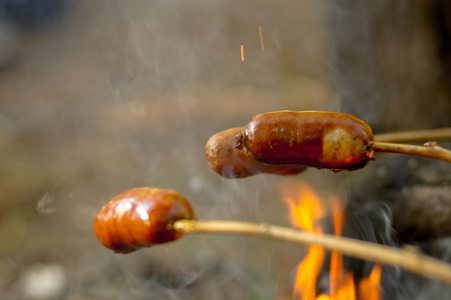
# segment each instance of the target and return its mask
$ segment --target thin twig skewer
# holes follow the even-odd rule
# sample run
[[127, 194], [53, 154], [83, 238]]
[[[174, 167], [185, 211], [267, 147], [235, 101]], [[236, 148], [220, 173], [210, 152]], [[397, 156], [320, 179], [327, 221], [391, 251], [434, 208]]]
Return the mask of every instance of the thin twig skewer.
[[451, 265], [434, 258], [411, 251], [382, 245], [353, 239], [325, 234], [317, 234], [290, 228], [271, 225], [234, 221], [207, 221], [185, 220], [177, 220], [173, 225], [174, 230], [184, 233], [200, 233], [233, 234], [249, 235], [306, 245], [316, 245], [321, 246], [330, 251], [335, 250], [352, 257], [398, 267], [423, 276], [438, 280], [451, 285]]
[[422, 146], [416, 145], [411, 145], [391, 143], [379, 142], [376, 141], [368, 143], [368, 147], [371, 149], [378, 152], [386, 152], [411, 155], [422, 156], [445, 161], [451, 163], [451, 150], [446, 149], [437, 145], [435, 142], [431, 142], [427, 143]]
[[451, 139], [451, 128], [440, 128], [436, 129], [422, 130], [417, 130], [398, 132], [384, 133], [375, 135], [374, 138], [377, 142], [388, 142], [403, 143], [407, 142], [430, 141], [443, 140], [447, 139]]

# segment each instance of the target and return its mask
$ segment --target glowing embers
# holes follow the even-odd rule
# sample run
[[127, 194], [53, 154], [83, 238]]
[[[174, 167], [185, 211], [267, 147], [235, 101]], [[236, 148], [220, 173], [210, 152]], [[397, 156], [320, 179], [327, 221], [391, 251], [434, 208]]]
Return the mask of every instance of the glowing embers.
[[[380, 294], [379, 285], [381, 274], [381, 265], [376, 264], [369, 277], [360, 281], [358, 288], [356, 288], [352, 272], [348, 272], [343, 269], [343, 258], [342, 254], [336, 251], [331, 251], [329, 274], [329, 289], [328, 294], [317, 295], [316, 286], [317, 281], [325, 256], [325, 250], [319, 246], [311, 246], [308, 250], [307, 254], [297, 268], [297, 273], [295, 282], [293, 299], [310, 300], [380, 300]], [[290, 209], [290, 219], [292, 224], [297, 227], [307, 231], [322, 234], [323, 230], [319, 223], [320, 220], [326, 216], [326, 209], [323, 201], [307, 183], [300, 181], [296, 181], [295, 190], [291, 184], [283, 184], [280, 186], [283, 201], [287, 203]], [[330, 201], [335, 235], [340, 236], [345, 217], [342, 204], [338, 198], [335, 198]]]

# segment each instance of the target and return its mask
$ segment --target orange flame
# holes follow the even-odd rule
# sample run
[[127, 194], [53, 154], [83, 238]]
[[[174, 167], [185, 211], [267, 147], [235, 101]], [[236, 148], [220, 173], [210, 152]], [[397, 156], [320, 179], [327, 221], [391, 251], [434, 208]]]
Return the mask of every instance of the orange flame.
[[[298, 203], [289, 196], [284, 197], [285, 202], [290, 206], [290, 217], [291, 223], [295, 226], [310, 232], [322, 233], [322, 228], [316, 223], [325, 216], [325, 212], [321, 202], [312, 188], [308, 185], [300, 181], [296, 191]], [[297, 269], [296, 283], [294, 289], [294, 296], [302, 294], [302, 300], [313, 299], [316, 297], [316, 279], [323, 261], [325, 252], [323, 248], [318, 246], [311, 246], [307, 255], [303, 261], [299, 265]], [[308, 269], [308, 273], [304, 271]]]
[[[340, 278], [343, 274], [343, 259], [342, 254], [336, 251], [331, 251], [330, 268], [330, 279], [329, 284], [331, 298], [337, 294], [337, 289], [342, 279]], [[344, 213], [343, 213], [340, 201], [338, 198], [334, 198], [332, 202], [332, 210], [334, 229], [334, 234], [340, 237], [344, 221]], [[350, 279], [345, 278], [344, 281], [346, 282]]]
[[[309, 250], [306, 256], [297, 268], [297, 275], [294, 290], [294, 298], [300, 296], [302, 300], [357, 300], [357, 292], [354, 281], [353, 274], [343, 269], [343, 258], [342, 254], [336, 251], [331, 251], [329, 278], [329, 295], [323, 294], [317, 296], [316, 291], [316, 283], [325, 255], [325, 250], [319, 246], [310, 246]], [[322, 200], [308, 184], [300, 181], [296, 181], [294, 193], [296, 200], [293, 200], [293, 186], [289, 185], [281, 185], [282, 198], [288, 205], [290, 209], [290, 220], [293, 225], [304, 230], [321, 234], [323, 231], [321, 227], [318, 223], [326, 214]], [[369, 277], [362, 280], [358, 287], [358, 292], [359, 300], [380, 300], [379, 282], [381, 275], [381, 265], [377, 263]], [[334, 234], [340, 237], [345, 216], [340, 199], [334, 198], [331, 202], [332, 215], [334, 227]]]
[[378, 286], [379, 284], [381, 275], [382, 267], [380, 264], [376, 264], [373, 268], [373, 269], [369, 277], [361, 281], [359, 285], [359, 295], [360, 299], [371, 300], [377, 300], [380, 298], [380, 294]]

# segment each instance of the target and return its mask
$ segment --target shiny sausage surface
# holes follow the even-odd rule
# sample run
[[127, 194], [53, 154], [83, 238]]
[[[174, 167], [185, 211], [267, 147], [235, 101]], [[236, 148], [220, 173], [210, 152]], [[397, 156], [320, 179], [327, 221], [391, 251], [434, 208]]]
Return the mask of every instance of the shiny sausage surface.
[[194, 214], [187, 200], [174, 191], [143, 187], [145, 188], [134, 188], [115, 197], [101, 208], [96, 217], [94, 224], [94, 231], [99, 241], [106, 247], [117, 253], [129, 253], [143, 247], [147, 247], [157, 244], [169, 242], [180, 238], [182, 234], [171, 229], [170, 225], [177, 220], [182, 219], [194, 219]]
[[277, 165], [283, 164], [294, 165], [304, 165], [319, 168], [327, 168], [335, 170], [354, 170], [365, 166], [371, 158], [370, 152], [367, 148], [367, 144], [374, 139], [371, 129], [365, 122], [351, 115], [341, 113], [313, 111], [279, 111], [256, 115], [236, 137], [236, 148], [245, 151], [248, 156], [263, 163]]
[[297, 174], [305, 170], [308, 167], [302, 166], [277, 166], [260, 163], [249, 157], [242, 151], [237, 149], [235, 139], [236, 135], [244, 129], [243, 127], [238, 127], [219, 132], [212, 136], [211, 136], [206, 145], [206, 154], [207, 162], [214, 171], [226, 178], [243, 178], [261, 173], [268, 173], [287, 176]]

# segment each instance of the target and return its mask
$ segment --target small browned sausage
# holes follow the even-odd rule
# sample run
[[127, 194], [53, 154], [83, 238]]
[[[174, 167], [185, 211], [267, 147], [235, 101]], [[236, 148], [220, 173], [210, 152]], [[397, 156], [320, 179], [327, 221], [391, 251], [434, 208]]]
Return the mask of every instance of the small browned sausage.
[[96, 217], [94, 225], [94, 231], [99, 241], [106, 247], [117, 253], [129, 253], [140, 248], [168, 242], [175, 240], [181, 237], [182, 233], [172, 230], [170, 225], [177, 220], [182, 219], [195, 219], [194, 214], [187, 200], [174, 191], [143, 187], [132, 189], [115, 197], [101, 208]]
[[236, 137], [236, 145], [238, 149], [243, 149], [248, 156], [263, 163], [278, 165], [282, 164], [295, 165], [304, 165], [319, 168], [327, 168], [335, 170], [353, 170], [361, 168], [366, 165], [371, 158], [370, 152], [367, 148], [367, 144], [374, 139], [371, 129], [365, 122], [353, 116], [341, 113], [312, 111], [279, 111], [277, 112], [264, 113], [254, 117]]
[[227, 178], [242, 178], [261, 173], [270, 173], [280, 175], [294, 175], [303, 171], [308, 167], [302, 166], [278, 166], [263, 164], [247, 156], [243, 151], [236, 149], [235, 137], [244, 127], [238, 127], [237, 128], [233, 128], [217, 133], [209, 139], [206, 145], [206, 152], [207, 162], [214, 171]]

